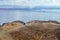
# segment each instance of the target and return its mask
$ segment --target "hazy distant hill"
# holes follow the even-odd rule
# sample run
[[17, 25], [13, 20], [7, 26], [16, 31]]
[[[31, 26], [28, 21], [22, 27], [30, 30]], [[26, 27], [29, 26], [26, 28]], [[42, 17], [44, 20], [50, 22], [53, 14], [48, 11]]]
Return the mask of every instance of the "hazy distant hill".
[[18, 10], [29, 11], [40, 11], [45, 10], [49, 10], [54, 9], [52, 10], [60, 9], [60, 7], [56, 6], [36, 6], [34, 7], [24, 6], [12, 5], [0, 5], [0, 10]]

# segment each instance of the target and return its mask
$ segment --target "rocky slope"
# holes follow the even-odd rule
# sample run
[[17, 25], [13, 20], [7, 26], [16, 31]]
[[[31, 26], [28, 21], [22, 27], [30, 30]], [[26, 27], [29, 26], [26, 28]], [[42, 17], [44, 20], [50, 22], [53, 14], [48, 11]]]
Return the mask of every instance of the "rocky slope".
[[48, 21], [44, 21], [34, 20], [32, 21], [28, 21], [30, 22], [25, 23], [21, 21], [12, 21], [14, 22], [3, 23], [0, 28], [0, 40], [60, 40], [60, 23], [56, 21], [50, 21], [52, 20]]

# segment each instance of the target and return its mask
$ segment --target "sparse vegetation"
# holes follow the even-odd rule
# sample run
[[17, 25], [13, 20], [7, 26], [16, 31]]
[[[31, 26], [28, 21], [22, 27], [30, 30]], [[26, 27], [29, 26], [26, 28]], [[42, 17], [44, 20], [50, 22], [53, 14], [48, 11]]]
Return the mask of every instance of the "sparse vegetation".
[[30, 21], [26, 23], [25, 23], [21, 21], [16, 21], [5, 23], [2, 24], [0, 28], [0, 40], [60, 40], [60, 23], [56, 21], [45, 21], [33, 20], [35, 21]]

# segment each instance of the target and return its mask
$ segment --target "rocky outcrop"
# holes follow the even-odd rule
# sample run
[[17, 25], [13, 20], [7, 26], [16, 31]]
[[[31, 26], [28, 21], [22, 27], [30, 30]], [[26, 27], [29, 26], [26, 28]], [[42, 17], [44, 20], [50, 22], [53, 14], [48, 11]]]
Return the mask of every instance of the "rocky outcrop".
[[34, 20], [35, 21], [30, 21], [26, 23], [25, 23], [21, 21], [16, 21], [5, 23], [2, 24], [2, 27], [0, 27], [0, 40], [60, 40], [59, 37], [60, 39], [60, 23], [56, 21], [50, 21], [52, 20], [48, 21], [44, 21]]
[[20, 28], [25, 26], [25, 23], [21, 21], [12, 21], [14, 22], [4, 23], [2, 25], [2, 29], [6, 31], [10, 31]]
[[[50, 29], [53, 30], [54, 29], [60, 28], [60, 25], [59, 22], [56, 21], [38, 21], [38, 20], [31, 21], [26, 23], [26, 26], [28, 26], [29, 28], [32, 28], [32, 27], [40, 27], [40, 29], [49, 29], [50, 30]], [[30, 26], [30, 27], [29, 27]]]

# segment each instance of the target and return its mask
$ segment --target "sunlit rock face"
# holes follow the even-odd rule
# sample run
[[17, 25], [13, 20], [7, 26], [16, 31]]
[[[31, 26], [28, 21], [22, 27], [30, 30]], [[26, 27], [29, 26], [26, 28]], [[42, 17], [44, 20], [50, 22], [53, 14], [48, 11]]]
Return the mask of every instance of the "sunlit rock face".
[[[58, 28], [60, 28], [60, 23], [56, 21], [41, 21], [35, 20], [33, 21], [27, 22], [26, 24], [28, 28], [38, 27], [41, 29], [47, 29], [52, 30]], [[31, 27], [29, 27], [29, 26], [30, 26]]]
[[[18, 22], [15, 21], [15, 22], [12, 22], [7, 25], [2, 24], [4, 25], [2, 28], [7, 34], [10, 34], [11, 37], [9, 37], [10, 38], [12, 37], [14, 40], [39, 40], [43, 32], [40, 32], [40, 30], [36, 30], [36, 28], [34, 29], [34, 28], [32, 30], [28, 28], [26, 26], [18, 28], [17, 27], [22, 26], [20, 25], [16, 27], [11, 25], [11, 24], [14, 24], [17, 25], [17, 24], [20, 24]], [[2, 35], [3, 37], [0, 37], [4, 39], [4, 36]], [[10, 28], [10, 27], [14, 27], [14, 28]], [[7, 39], [8, 39], [8, 36], [7, 36]], [[17, 28], [16, 30], [15, 28]], [[7, 35], [4, 33], [5, 35]], [[25, 25], [23, 24], [23, 25]], [[9, 29], [8, 28], [9, 27]], [[11, 30], [11, 29], [13, 29]], [[6, 31], [5, 31], [6, 30]], [[10, 31], [9, 31], [10, 30]], [[6, 37], [6, 36], [5, 36]], [[37, 38], [36, 38], [37, 37]]]
[[33, 20], [34, 21], [30, 21], [26, 23], [25, 23], [21, 21], [15, 21], [2, 24], [2, 27], [0, 29], [0, 40], [59, 40], [60, 36], [59, 37], [60, 29], [60, 24], [56, 21], [45, 21]]
[[60, 28], [60, 23], [56, 21], [47, 21], [47, 23], [44, 23], [43, 21], [43, 26], [47, 29], [53, 30], [54, 29]]
[[14, 22], [4, 23], [2, 25], [2, 29], [6, 31], [11, 31], [19, 28], [24, 27], [25, 23], [21, 21], [12, 21]]
[[42, 23], [40, 22], [42, 21], [35, 20], [33, 21], [31, 21], [26, 23], [26, 27], [33, 30], [33, 29], [38, 30], [44, 30], [45, 29]]
[[21, 27], [26, 27], [24, 26], [25, 24], [25, 23], [21, 21], [12, 21], [14, 22], [3, 23], [1, 28], [0, 29], [0, 40], [14, 40], [13, 37], [8, 33], [13, 32], [19, 30]]
[[13, 40], [13, 39], [10, 35], [10, 34], [5, 31], [1, 30], [0, 33], [0, 40]]

